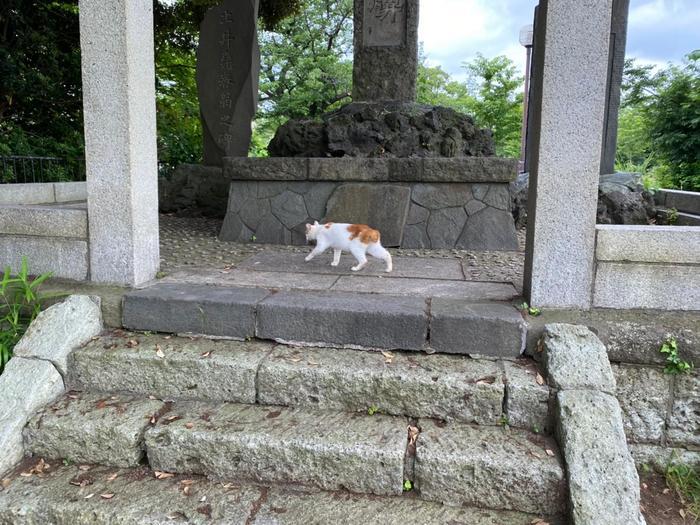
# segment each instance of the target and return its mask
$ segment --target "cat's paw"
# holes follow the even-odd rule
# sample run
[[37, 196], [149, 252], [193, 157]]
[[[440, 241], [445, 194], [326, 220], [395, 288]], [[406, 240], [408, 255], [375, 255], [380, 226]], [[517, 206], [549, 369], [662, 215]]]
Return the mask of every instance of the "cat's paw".
[[331, 266], [333, 267], [337, 267], [339, 264], [340, 263], [332, 262], [331, 261]]
[[356, 272], [362, 269], [360, 268], [362, 267], [357, 266], [351, 268], [351, 271]]
[[313, 258], [314, 257], [310, 255], [306, 257], [305, 258], [305, 262], [308, 262], [312, 260]]
[[391, 270], [393, 269], [389, 268], [385, 270], [386, 273], [390, 273], [393, 271]]

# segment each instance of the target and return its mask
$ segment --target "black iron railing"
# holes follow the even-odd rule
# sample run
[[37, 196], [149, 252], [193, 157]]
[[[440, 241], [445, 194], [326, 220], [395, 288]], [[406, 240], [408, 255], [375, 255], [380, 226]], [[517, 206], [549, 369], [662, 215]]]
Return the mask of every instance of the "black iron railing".
[[0, 183], [28, 183], [61, 182], [81, 181], [85, 180], [84, 159], [70, 160], [54, 157], [28, 156], [0, 156]]

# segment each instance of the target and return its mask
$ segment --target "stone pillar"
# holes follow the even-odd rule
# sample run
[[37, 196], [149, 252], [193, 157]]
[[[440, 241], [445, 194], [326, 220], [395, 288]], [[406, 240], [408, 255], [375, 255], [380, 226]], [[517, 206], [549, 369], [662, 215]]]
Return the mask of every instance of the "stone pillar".
[[224, 0], [221, 4], [208, 10], [201, 25], [197, 57], [196, 76], [203, 132], [203, 148], [204, 164], [218, 166], [223, 164], [222, 158], [227, 156], [248, 157], [252, 133], [252, 121], [257, 108], [260, 65], [260, 54], [257, 31], [258, 0]]
[[536, 31], [534, 64], [542, 64], [534, 72], [530, 110], [533, 116], [530, 132], [532, 140], [528, 224], [524, 288], [531, 305], [553, 308], [590, 308], [594, 265], [596, 211], [605, 108], [612, 5], [613, 0], [541, 0]]
[[415, 102], [416, 90], [418, 55], [418, 34], [419, 0], [354, 0], [354, 48], [353, 101], [371, 101], [394, 100], [406, 102]]
[[627, 26], [629, 7], [629, 0], [613, 0], [613, 8], [610, 35], [610, 50], [605, 119], [604, 136], [601, 164], [601, 174], [610, 174], [615, 172], [614, 168], [615, 164], [618, 124], [618, 117], [624, 68], [626, 45]]
[[159, 265], [158, 201], [153, 23], [152, 2], [141, 0], [79, 0], [87, 181], [91, 279], [96, 282], [135, 285], [154, 278]]

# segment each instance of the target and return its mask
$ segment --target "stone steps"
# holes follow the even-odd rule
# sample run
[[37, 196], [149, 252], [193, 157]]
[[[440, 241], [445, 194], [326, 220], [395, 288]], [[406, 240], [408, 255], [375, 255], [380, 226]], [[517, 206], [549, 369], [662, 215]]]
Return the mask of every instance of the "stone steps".
[[452, 507], [420, 500], [406, 495], [399, 497], [370, 497], [344, 492], [323, 492], [307, 488], [212, 482], [198, 476], [176, 476], [157, 479], [154, 472], [145, 467], [123, 469], [101, 466], [86, 466], [51, 464], [39, 474], [26, 475], [36, 463], [36, 459], [23, 465], [8, 478], [7, 486], [0, 486], [0, 525], [33, 525], [37, 523], [111, 525], [118, 523], [174, 523], [244, 525], [294, 525], [356, 523], [379, 525], [409, 523], [424, 524], [463, 523], [471, 525], [529, 525], [541, 517], [552, 525], [562, 525], [564, 521], [540, 515], [462, 507]]
[[59, 458], [81, 464], [99, 463], [115, 467], [137, 467], [145, 454], [151, 469], [186, 475], [203, 475], [214, 480], [301, 484], [329, 490], [348, 490], [358, 493], [400, 497], [406, 480], [411, 480], [417, 495], [423, 499], [455, 505], [469, 505], [539, 514], [562, 514], [565, 508], [566, 488], [561, 458], [553, 440], [525, 431], [442, 422], [427, 419], [413, 420], [401, 417], [242, 404], [186, 401], [172, 403], [120, 394], [72, 393], [35, 415], [24, 432], [26, 452], [46, 458]]
[[329, 348], [296, 348], [260, 341], [244, 342], [132, 333], [118, 330], [104, 335], [72, 353], [69, 359], [68, 385], [75, 390], [123, 392], [169, 400], [194, 400], [287, 406], [365, 413], [371, 408], [384, 414], [417, 418], [432, 418], [484, 425], [497, 425], [507, 421], [513, 427], [542, 431], [548, 427], [549, 387], [537, 383], [537, 369], [531, 360], [499, 361], [451, 355], [402, 352], [351, 351]]
[[514, 358], [520, 355], [525, 341], [526, 325], [520, 313], [511, 304], [439, 297], [403, 296], [335, 291], [281, 290], [259, 287], [211, 286], [196, 284], [158, 283], [147, 288], [126, 294], [123, 303], [123, 326], [135, 330], [174, 333], [187, 333], [243, 339], [255, 338], [308, 345], [414, 350]]

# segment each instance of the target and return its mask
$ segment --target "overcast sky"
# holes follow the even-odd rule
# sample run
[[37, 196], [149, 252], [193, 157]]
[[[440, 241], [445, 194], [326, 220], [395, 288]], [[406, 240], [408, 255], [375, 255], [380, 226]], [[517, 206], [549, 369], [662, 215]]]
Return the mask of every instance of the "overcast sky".
[[[454, 76], [463, 76], [462, 62], [470, 60], [478, 51], [488, 57], [505, 54], [522, 68], [526, 53], [519, 43], [519, 32], [522, 27], [532, 23], [533, 11], [538, 0], [421, 0], [419, 37], [422, 42], [430, 65], [439, 65]], [[630, 11], [627, 47], [627, 56], [637, 58], [644, 62], [662, 65], [670, 61], [678, 62], [692, 50], [700, 48], [700, 0], [630, 0]]]

